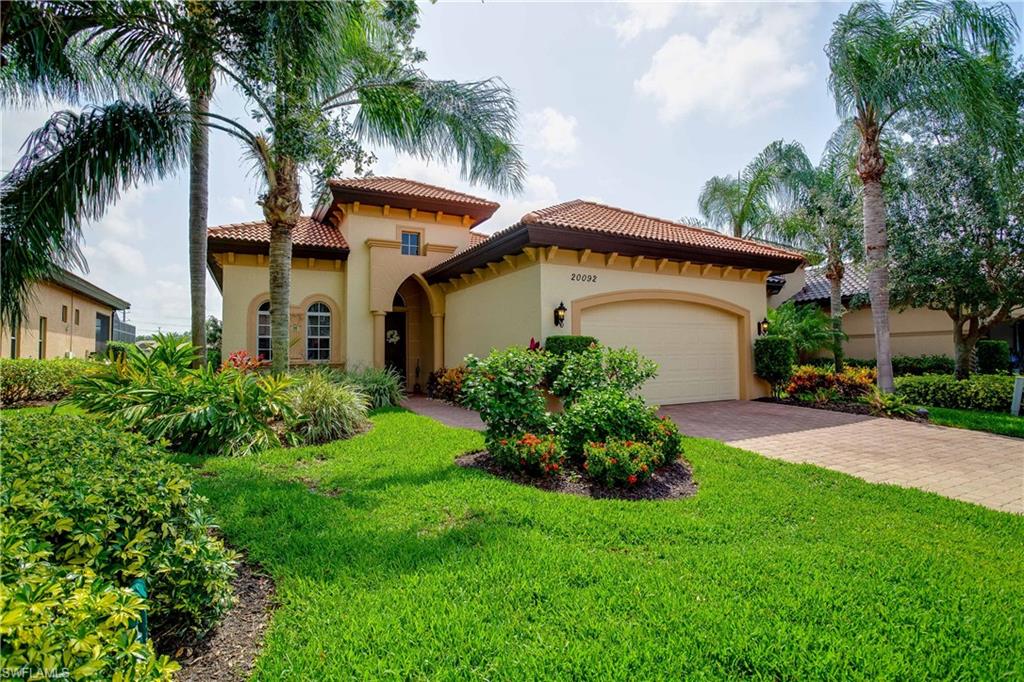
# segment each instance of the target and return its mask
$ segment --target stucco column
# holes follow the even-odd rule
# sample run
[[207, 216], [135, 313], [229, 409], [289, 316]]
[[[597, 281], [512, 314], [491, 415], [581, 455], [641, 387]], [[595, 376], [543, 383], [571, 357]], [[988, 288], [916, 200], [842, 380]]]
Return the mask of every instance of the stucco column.
[[385, 319], [386, 311], [372, 311], [373, 319], [373, 363], [375, 368], [383, 368], [385, 363]]
[[444, 313], [432, 313], [433, 323], [433, 369], [436, 370], [444, 366]]

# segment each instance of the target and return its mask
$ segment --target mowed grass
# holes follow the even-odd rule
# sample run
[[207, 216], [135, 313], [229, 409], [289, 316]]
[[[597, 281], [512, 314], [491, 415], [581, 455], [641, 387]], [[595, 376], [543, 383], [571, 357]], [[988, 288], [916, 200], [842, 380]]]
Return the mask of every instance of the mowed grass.
[[278, 606], [254, 674], [256, 680], [362, 679], [950, 679], [1022, 679], [1024, 671], [1024, 518], [915, 491], [871, 484], [815, 467], [774, 461], [709, 440], [687, 440], [685, 454], [694, 467], [701, 492], [692, 499], [661, 502], [598, 501], [543, 492], [453, 465], [456, 455], [482, 447], [482, 436], [400, 410], [377, 412], [371, 433], [323, 447], [279, 450], [244, 458], [207, 460], [196, 479], [231, 542], [244, 549], [276, 579]]
[[1024, 438], [1024, 416], [1015, 416], [1007, 414], [960, 409], [933, 407], [928, 407], [929, 415], [932, 422], [940, 425], [994, 433], [1019, 438]]

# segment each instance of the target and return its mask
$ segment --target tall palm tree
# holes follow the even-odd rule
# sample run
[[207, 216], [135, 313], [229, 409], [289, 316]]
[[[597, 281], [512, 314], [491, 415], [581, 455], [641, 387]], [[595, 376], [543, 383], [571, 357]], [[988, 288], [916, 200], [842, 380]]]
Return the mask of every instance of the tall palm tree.
[[525, 169], [514, 139], [516, 115], [515, 103], [508, 88], [497, 79], [466, 83], [429, 80], [413, 63], [376, 6], [326, 2], [264, 3], [226, 17], [238, 39], [229, 49], [229, 63], [223, 66], [257, 111], [264, 128], [254, 132], [224, 117], [214, 117], [210, 124], [229, 133], [243, 143], [266, 186], [260, 202], [271, 232], [269, 262], [271, 322], [271, 361], [275, 372], [288, 369], [292, 233], [301, 212], [299, 180], [302, 170], [311, 171], [321, 193], [343, 162], [354, 161], [358, 171], [366, 157], [355, 142], [356, 138], [426, 158], [459, 162], [464, 178], [501, 190], [519, 190]]
[[715, 227], [728, 229], [736, 237], [767, 236], [779, 208], [790, 201], [798, 186], [798, 179], [810, 165], [802, 147], [798, 143], [778, 140], [769, 144], [736, 176], [715, 176], [705, 183], [698, 200], [698, 206], [704, 222]]
[[984, 7], [968, 1], [940, 2], [928, 0], [908, 0], [886, 5], [873, 1], [859, 2], [836, 21], [826, 51], [830, 64], [829, 84], [840, 116], [852, 118], [853, 125], [861, 137], [856, 168], [863, 186], [863, 226], [880, 390], [893, 391], [889, 320], [889, 283], [885, 205], [882, 184], [887, 165], [881, 149], [882, 134], [895, 116], [921, 109], [961, 114], [991, 127], [995, 134], [1005, 127], [992, 70], [986, 67], [985, 55], [1010, 55], [1018, 37], [1018, 27], [1011, 9], [1003, 3]]

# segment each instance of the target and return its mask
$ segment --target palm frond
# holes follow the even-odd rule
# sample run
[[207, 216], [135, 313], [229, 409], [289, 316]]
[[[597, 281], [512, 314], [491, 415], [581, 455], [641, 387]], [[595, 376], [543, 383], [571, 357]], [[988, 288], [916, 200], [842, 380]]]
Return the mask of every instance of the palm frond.
[[136, 183], [162, 177], [178, 169], [187, 157], [190, 126], [188, 103], [167, 93], [143, 104], [120, 102], [100, 107], [89, 107], [79, 114], [68, 111], [56, 112], [47, 123], [30, 136], [23, 147], [23, 155], [0, 185], [0, 233], [3, 249], [0, 262], [4, 275], [0, 295], [0, 318], [6, 325], [20, 318], [32, 280], [50, 274], [57, 265], [84, 265], [78, 245], [82, 220], [97, 220], [122, 192]]

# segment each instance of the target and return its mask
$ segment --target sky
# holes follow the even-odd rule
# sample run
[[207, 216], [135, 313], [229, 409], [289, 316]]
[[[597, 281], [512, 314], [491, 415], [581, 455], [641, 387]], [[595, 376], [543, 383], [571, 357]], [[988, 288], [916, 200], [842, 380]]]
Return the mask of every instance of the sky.
[[[457, 170], [375, 148], [374, 174], [400, 176], [446, 186], [499, 201], [502, 208], [478, 229], [487, 233], [508, 226], [529, 211], [580, 197], [672, 220], [698, 215], [697, 198], [704, 182], [713, 175], [734, 174], [771, 141], [782, 138], [802, 143], [813, 161], [839, 122], [827, 87], [828, 65], [823, 52], [834, 20], [849, 7], [847, 3], [607, 3], [487, 2], [422, 4], [416, 43], [429, 57], [421, 66], [431, 78], [469, 81], [500, 76], [513, 91], [519, 107], [519, 139], [529, 169], [523, 193], [507, 197], [462, 181]], [[101, 220], [84, 228], [89, 280], [132, 303], [128, 318], [142, 334], [157, 330], [187, 330], [189, 325], [187, 169], [173, 177], [128, 190]], [[263, 219], [256, 201], [260, 188], [234, 139], [215, 131], [211, 134], [210, 225]], [[3, 110], [0, 170], [9, 171], [27, 134], [47, 120], [50, 110]], [[213, 99], [216, 112], [245, 118], [245, 101], [223, 83]], [[222, 300], [212, 279], [208, 277], [207, 313], [221, 318]], [[304, 212], [312, 210], [309, 193], [304, 196]]]

